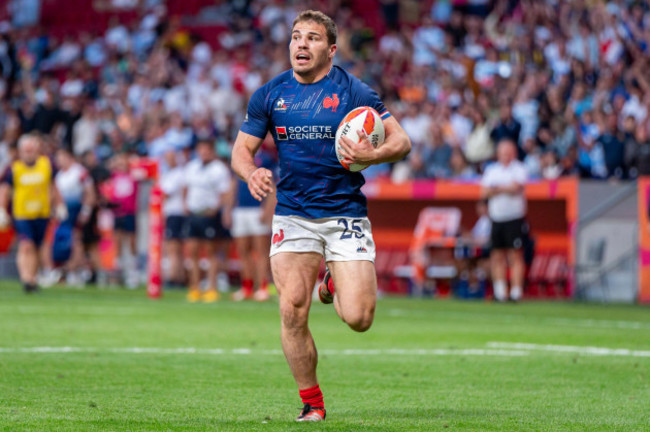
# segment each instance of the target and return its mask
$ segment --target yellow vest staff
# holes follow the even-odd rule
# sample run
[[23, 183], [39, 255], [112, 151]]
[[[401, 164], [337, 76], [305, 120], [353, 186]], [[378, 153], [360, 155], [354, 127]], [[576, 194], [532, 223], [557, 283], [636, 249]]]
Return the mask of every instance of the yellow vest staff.
[[29, 219], [50, 218], [52, 171], [52, 167], [49, 159], [44, 156], [39, 156], [34, 165], [30, 166], [21, 161], [17, 161], [12, 164], [13, 198], [13, 214], [15, 219]]

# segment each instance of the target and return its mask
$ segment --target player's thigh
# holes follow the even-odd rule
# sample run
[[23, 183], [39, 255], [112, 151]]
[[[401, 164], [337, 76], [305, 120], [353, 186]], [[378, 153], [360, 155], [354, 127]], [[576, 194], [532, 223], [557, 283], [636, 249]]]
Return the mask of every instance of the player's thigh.
[[376, 303], [377, 293], [377, 283], [375, 267], [373, 262], [369, 261], [332, 261], [327, 263], [331, 273], [338, 298], [339, 305], [345, 310], [369, 310], [374, 309]]
[[321, 254], [313, 252], [296, 253], [294, 252], [283, 252], [275, 254], [271, 258], [271, 268], [280, 299], [281, 309], [283, 304], [296, 308], [308, 308], [311, 302], [311, 297], [318, 275], [322, 258]]

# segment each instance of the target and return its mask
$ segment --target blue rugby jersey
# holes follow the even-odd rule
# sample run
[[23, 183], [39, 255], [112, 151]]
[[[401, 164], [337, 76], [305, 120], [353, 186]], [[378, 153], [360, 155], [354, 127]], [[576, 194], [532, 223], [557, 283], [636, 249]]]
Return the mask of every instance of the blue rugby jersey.
[[275, 214], [285, 216], [293, 215], [311, 219], [343, 216], [350, 217], [367, 217], [367, 201], [361, 190], [365, 181], [362, 174], [351, 172], [342, 167], [336, 156], [334, 143], [337, 127], [347, 112], [361, 106], [369, 106], [377, 110], [383, 119], [390, 116], [376, 92], [362, 82], [339, 67], [334, 65], [326, 77], [315, 83], [302, 85], [295, 78], [292, 70], [285, 71], [257, 90], [251, 98], [241, 131], [263, 139], [269, 130], [273, 136], [279, 153], [279, 179], [277, 185], [277, 203]]

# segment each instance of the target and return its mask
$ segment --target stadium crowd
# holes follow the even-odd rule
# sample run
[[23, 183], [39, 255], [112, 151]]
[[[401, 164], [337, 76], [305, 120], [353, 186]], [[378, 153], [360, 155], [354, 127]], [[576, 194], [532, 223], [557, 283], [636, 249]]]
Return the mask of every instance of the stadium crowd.
[[[377, 19], [358, 14], [353, 1], [288, 1], [268, 0], [212, 2], [193, 17], [170, 16], [163, 1], [125, 2], [139, 11], [138, 19], [125, 23], [112, 19], [104, 33], [81, 32], [54, 38], [41, 26], [19, 27], [0, 21], [0, 173], [14, 160], [19, 136], [34, 131], [42, 135], [49, 155], [64, 147], [101, 182], [122, 168], [124, 154], [158, 158], [166, 170], [165, 153], [176, 152], [181, 165], [192, 160], [197, 142], [212, 141], [218, 157], [227, 161], [250, 95], [271, 77], [289, 68], [287, 30], [298, 11], [307, 8], [319, 9], [333, 17], [339, 28], [337, 62], [376, 90], [410, 136], [414, 149], [405, 161], [366, 169], [366, 178], [389, 178], [397, 182], [415, 178], [478, 179], [485, 166], [495, 159], [495, 143], [506, 136], [513, 139], [530, 178], [551, 179], [566, 175], [598, 179], [630, 179], [650, 173], [650, 9], [647, 2], [582, 0], [495, 0], [377, 1]], [[218, 27], [212, 40], [204, 40], [191, 31], [193, 21]]]

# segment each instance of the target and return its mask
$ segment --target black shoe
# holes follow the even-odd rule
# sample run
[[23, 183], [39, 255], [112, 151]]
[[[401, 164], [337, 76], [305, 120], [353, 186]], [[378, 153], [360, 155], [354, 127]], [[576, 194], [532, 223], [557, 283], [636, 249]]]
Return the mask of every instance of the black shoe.
[[34, 283], [24, 283], [23, 285], [23, 289], [26, 294], [30, 294], [37, 293], [39, 290], [39, 286]]
[[326, 411], [324, 407], [318, 408], [312, 408], [309, 404], [305, 403], [300, 415], [296, 419], [297, 422], [312, 422], [321, 421], [325, 420], [326, 416]]

